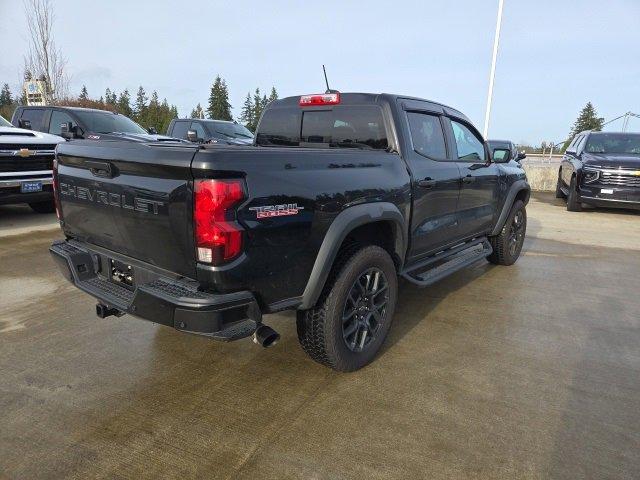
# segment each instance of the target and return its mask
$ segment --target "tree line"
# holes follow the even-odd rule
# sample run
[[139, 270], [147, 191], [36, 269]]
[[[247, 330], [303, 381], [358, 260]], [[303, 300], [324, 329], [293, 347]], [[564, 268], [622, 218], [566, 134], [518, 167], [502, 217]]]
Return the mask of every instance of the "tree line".
[[[204, 118], [233, 121], [232, 108], [229, 98], [229, 94], [226, 81], [218, 75], [215, 79], [210, 90], [207, 107], [204, 110], [199, 102], [191, 112], [190, 118]], [[276, 89], [272, 86], [269, 96], [261, 95], [260, 89], [256, 88], [252, 96], [250, 91], [246, 97], [238, 121], [254, 133], [262, 113], [268, 104], [278, 98], [278, 94]]]
[[[91, 97], [84, 84], [78, 96], [69, 96], [65, 98], [51, 100], [49, 104], [101, 109], [118, 113], [128, 116], [145, 128], [153, 128], [158, 132], [166, 132], [171, 120], [178, 117], [178, 111], [176, 106], [168, 102], [166, 98], [160, 101], [158, 93], [154, 90], [149, 97], [143, 86], [139, 87], [134, 99], [127, 88], [120, 92], [107, 88], [99, 98]], [[226, 81], [218, 75], [211, 86], [206, 109], [202, 107], [200, 103], [191, 111], [189, 118], [203, 118], [232, 121], [234, 120]], [[261, 94], [260, 88], [256, 88], [253, 95], [248, 92], [238, 120], [250, 130], [255, 131], [258, 122], [263, 111], [270, 102], [278, 98], [277, 90], [273, 86], [269, 95]], [[15, 108], [26, 103], [23, 92], [20, 96], [13, 96], [6, 82], [0, 91], [0, 114], [5, 118], [10, 119]]]

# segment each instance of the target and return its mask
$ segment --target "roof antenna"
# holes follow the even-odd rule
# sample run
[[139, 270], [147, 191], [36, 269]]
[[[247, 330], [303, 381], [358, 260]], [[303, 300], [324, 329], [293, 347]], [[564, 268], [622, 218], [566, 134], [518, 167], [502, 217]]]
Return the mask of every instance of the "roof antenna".
[[330, 89], [328, 82], [325, 66], [324, 64], [322, 65], [325, 79], [326, 86], [327, 88], [325, 93], [327, 94], [332, 93], [340, 93], [336, 90], [334, 90]]

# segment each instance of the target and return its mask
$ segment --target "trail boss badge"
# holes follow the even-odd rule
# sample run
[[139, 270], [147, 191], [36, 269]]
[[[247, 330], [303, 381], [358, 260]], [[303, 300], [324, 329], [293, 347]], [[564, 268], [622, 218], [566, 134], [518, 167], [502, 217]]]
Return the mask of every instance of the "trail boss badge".
[[298, 206], [296, 202], [291, 204], [273, 205], [254, 207], [250, 207], [249, 210], [256, 211], [257, 219], [276, 217], [285, 216], [297, 215], [305, 207]]

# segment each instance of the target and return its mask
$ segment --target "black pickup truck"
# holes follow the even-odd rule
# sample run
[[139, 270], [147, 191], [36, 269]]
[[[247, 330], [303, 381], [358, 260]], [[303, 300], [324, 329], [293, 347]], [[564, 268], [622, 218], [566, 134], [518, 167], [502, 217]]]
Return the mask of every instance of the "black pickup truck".
[[279, 335], [261, 322], [264, 314], [290, 309], [297, 309], [297, 332], [302, 347], [314, 360], [340, 371], [356, 370], [374, 359], [389, 330], [397, 298], [398, 276], [424, 287], [483, 258], [500, 265], [512, 265], [520, 255], [526, 228], [526, 207], [530, 191], [523, 169], [514, 161], [493, 163], [487, 144], [463, 113], [438, 103], [390, 94], [331, 93], [287, 98], [271, 103], [260, 120], [254, 146], [193, 145], [76, 140], [59, 146], [54, 181], [64, 239], [49, 248], [66, 279], [98, 299], [97, 314], [102, 317], [127, 313], [183, 331], [221, 340], [232, 340], [253, 335], [256, 342], [269, 347]]

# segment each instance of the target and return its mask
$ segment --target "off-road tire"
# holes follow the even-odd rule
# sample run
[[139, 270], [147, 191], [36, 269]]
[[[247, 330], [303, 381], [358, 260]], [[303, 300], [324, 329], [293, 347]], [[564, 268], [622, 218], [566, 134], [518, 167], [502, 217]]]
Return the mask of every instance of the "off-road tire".
[[35, 212], [44, 214], [51, 213], [55, 213], [55, 204], [53, 200], [49, 201], [35, 202], [29, 203], [29, 205]]
[[[514, 203], [502, 229], [498, 235], [489, 237], [489, 241], [493, 249], [492, 254], [487, 257], [488, 262], [499, 265], [511, 265], [515, 263], [519, 257], [526, 233], [527, 218], [525, 206], [521, 200], [514, 201]], [[521, 238], [518, 238], [515, 249], [511, 248], [511, 242], [513, 231], [514, 223], [516, 216], [523, 221], [521, 233]], [[522, 215], [518, 216], [521, 211]]]
[[562, 190], [562, 181], [559, 174], [558, 176], [556, 188], [555, 193], [555, 198], [566, 198], [566, 196]]
[[570, 183], [569, 190], [567, 197], [567, 206], [566, 204], [567, 211], [575, 212], [579, 212], [583, 209], [581, 203], [578, 198], [577, 187], [576, 182], [576, 178], [577, 177], [573, 176]]
[[[383, 248], [376, 246], [368, 246], [361, 248], [352, 248], [345, 251], [339, 256], [328, 278], [323, 291], [317, 303], [312, 309], [297, 312], [297, 332], [299, 341], [304, 351], [315, 361], [338, 371], [346, 372], [358, 370], [372, 361], [380, 349], [388, 333], [393, 315], [397, 298], [397, 274], [395, 265], [391, 257]], [[370, 268], [376, 268], [383, 272], [388, 286], [388, 297], [385, 313], [377, 333], [364, 350], [356, 352], [350, 350], [343, 336], [343, 314], [349, 293], [357, 279]]]

